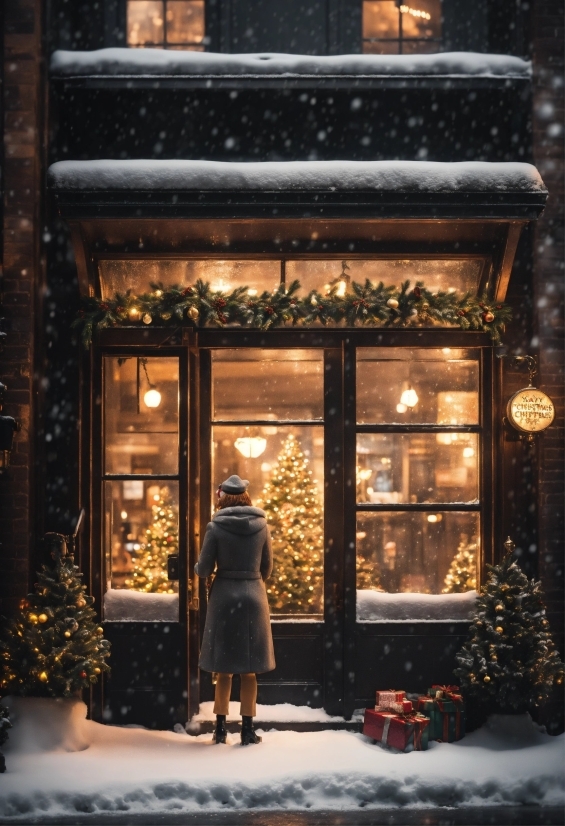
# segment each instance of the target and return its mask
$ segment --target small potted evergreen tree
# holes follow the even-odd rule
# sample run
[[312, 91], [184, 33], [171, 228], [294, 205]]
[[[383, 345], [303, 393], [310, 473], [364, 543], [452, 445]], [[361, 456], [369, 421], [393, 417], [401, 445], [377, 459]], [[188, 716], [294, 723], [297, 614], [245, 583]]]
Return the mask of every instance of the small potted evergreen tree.
[[527, 578], [512, 557], [514, 545], [509, 537], [505, 544], [507, 554], [499, 565], [488, 566], [488, 581], [481, 587], [468, 640], [456, 656], [458, 666], [454, 671], [466, 699], [478, 719], [494, 713], [518, 715], [533, 711], [548, 700], [553, 687], [563, 682], [564, 667], [552, 639], [546, 614], [540, 583]]
[[47, 533], [44, 542], [54, 563], [42, 566], [34, 592], [21, 601], [19, 611], [5, 626], [0, 643], [1, 670], [0, 693], [16, 722], [25, 711], [26, 704], [19, 698], [54, 698], [59, 706], [55, 715], [59, 719], [76, 715], [72, 708], [81, 701], [82, 689], [90, 687], [109, 666], [106, 662], [110, 652], [110, 643], [103, 638], [103, 628], [97, 623], [93, 597], [88, 595], [80, 573], [69, 550], [69, 537], [55, 533]]

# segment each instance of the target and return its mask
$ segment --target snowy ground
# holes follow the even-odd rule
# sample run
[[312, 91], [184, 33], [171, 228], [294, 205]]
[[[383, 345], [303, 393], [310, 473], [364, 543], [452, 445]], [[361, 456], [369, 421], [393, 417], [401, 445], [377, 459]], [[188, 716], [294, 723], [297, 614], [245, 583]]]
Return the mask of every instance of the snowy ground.
[[428, 752], [392, 753], [360, 734], [344, 731], [307, 732], [265, 730], [262, 744], [241, 748], [236, 735], [230, 735], [228, 745], [212, 745], [210, 734], [190, 736], [184, 732], [154, 732], [143, 729], [105, 726], [83, 719], [87, 708], [78, 701], [66, 701], [53, 711], [53, 701], [32, 699], [23, 701], [8, 698], [15, 720], [9, 744], [5, 747], [8, 769], [0, 778], [0, 820], [108, 813], [123, 814], [205, 813], [250, 810], [354, 810], [360, 807], [386, 808], [459, 807], [505, 805], [561, 806], [565, 801], [563, 777], [565, 736], [549, 737], [525, 718], [491, 718], [489, 725], [456, 744], [432, 743]]

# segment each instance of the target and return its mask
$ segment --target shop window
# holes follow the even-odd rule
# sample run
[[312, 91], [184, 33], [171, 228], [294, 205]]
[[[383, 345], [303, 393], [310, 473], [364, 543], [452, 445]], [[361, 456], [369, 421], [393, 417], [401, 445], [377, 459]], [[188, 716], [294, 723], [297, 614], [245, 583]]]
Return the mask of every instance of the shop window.
[[441, 51], [441, 0], [419, 0], [412, 5], [403, 3], [399, 0], [363, 0], [362, 31], [363, 52], [370, 54], [410, 54], [433, 53]]
[[214, 489], [221, 480], [234, 473], [250, 481], [249, 491], [254, 504], [265, 509], [273, 538], [274, 570], [267, 587], [271, 613], [279, 618], [307, 615], [313, 619], [322, 614], [323, 568], [323, 476], [324, 462], [323, 413], [323, 353], [310, 350], [214, 350], [212, 360], [213, 418], [212, 425], [212, 476]]
[[[379, 619], [387, 594], [422, 595], [470, 594], [476, 587], [480, 524], [479, 460], [481, 431], [479, 413], [479, 363], [470, 351], [451, 349], [358, 348], [357, 353], [357, 438], [356, 478], [357, 490], [357, 579], [359, 617]], [[466, 575], [454, 578], [449, 575], [456, 566], [466, 568]], [[435, 609], [443, 611], [440, 599], [434, 609], [433, 600], [428, 604], [433, 618]]]
[[205, 35], [205, 0], [127, 0], [127, 42], [129, 47], [147, 47], [203, 51]]
[[412, 283], [423, 281], [428, 289], [435, 292], [440, 290], [477, 293], [489, 262], [484, 257], [471, 256], [463, 258], [423, 258], [401, 259], [397, 258], [349, 259], [344, 263], [341, 259], [263, 260], [203, 259], [102, 259], [98, 262], [101, 292], [103, 299], [130, 289], [137, 294], [148, 292], [150, 284], [160, 282], [166, 286], [177, 284], [192, 284], [198, 279], [208, 282], [214, 290], [230, 291], [236, 287], [247, 286], [252, 294], [273, 290], [283, 282], [289, 284], [296, 279], [300, 282], [302, 295], [314, 290], [324, 293], [341, 280], [344, 272], [343, 290], [347, 287], [347, 280], [364, 283], [367, 278], [377, 284], [380, 280], [389, 285], [398, 285], [409, 279]]
[[179, 504], [178, 394], [179, 368], [177, 358], [105, 357], [104, 362], [104, 468], [103, 479], [105, 508], [104, 543], [106, 577], [105, 620], [171, 621], [178, 619], [178, 584], [168, 579], [168, 555], [178, 554]]

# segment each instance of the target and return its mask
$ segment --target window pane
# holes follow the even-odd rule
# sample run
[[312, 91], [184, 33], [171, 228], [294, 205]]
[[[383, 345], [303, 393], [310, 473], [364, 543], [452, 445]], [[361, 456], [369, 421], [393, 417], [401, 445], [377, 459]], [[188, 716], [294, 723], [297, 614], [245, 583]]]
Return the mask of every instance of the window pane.
[[163, 3], [158, 0], [128, 0], [127, 7], [127, 41], [129, 46], [142, 46], [146, 44], [153, 44], [162, 43], [164, 38], [164, 10]]
[[399, 37], [399, 11], [397, 6], [395, 0], [366, 0], [363, 4], [363, 38], [382, 38], [393, 39]]
[[260, 293], [266, 290], [273, 291], [280, 283], [281, 263], [276, 260], [259, 261], [255, 260], [167, 260], [145, 259], [141, 260], [99, 260], [99, 269], [102, 299], [111, 297], [117, 292], [124, 292], [130, 288], [135, 295], [150, 291], [150, 283], [161, 282], [166, 286], [177, 284], [193, 284], [198, 278], [211, 284], [212, 289], [229, 291], [239, 286], [245, 286]]
[[[426, 594], [461, 593], [476, 589], [477, 553], [479, 530], [479, 514], [462, 512], [426, 513], [359, 513], [357, 520], [357, 590], [375, 589], [388, 593], [421, 593]], [[452, 575], [456, 569], [459, 576]]]
[[441, 38], [441, 5], [440, 0], [418, 0], [417, 4], [413, 6], [406, 4], [401, 5], [400, 9], [402, 17], [402, 36], [403, 40], [407, 38]]
[[322, 614], [323, 568], [323, 432], [322, 427], [243, 427], [215, 426], [213, 430], [213, 488], [212, 495], [215, 502], [215, 490], [222, 480], [235, 473], [250, 481], [249, 492], [254, 505], [265, 509], [273, 540], [274, 570], [266, 585], [271, 612], [275, 614]]
[[200, 43], [204, 37], [204, 0], [168, 0], [166, 13], [167, 43]]
[[104, 398], [105, 453], [105, 473], [136, 474], [174, 474], [178, 472], [178, 385], [179, 371], [177, 358], [127, 358], [105, 357], [104, 362], [105, 393]]
[[213, 350], [212, 382], [213, 390], [213, 420], [250, 420], [281, 419], [318, 420], [323, 418], [323, 353], [319, 350], [270, 350], [255, 349], [251, 350]]
[[412, 424], [417, 423], [463, 425], [478, 424], [478, 391], [479, 369], [478, 362], [465, 357], [465, 351], [447, 348], [443, 350], [421, 350], [373, 348], [359, 348], [357, 352], [357, 422], [362, 423], [393, 423]]
[[438, 502], [476, 502], [478, 495], [478, 461], [477, 434], [455, 433], [420, 434], [357, 434], [357, 502], [382, 504]]
[[[433, 292], [441, 290], [477, 293], [485, 259], [479, 258], [461, 259], [374, 259], [364, 260], [352, 259], [346, 261], [347, 267], [345, 274], [353, 281], [363, 284], [367, 278], [376, 284], [382, 280], [388, 285], [399, 285], [407, 279], [413, 284], [417, 281], [423, 281], [428, 289]], [[332, 283], [336, 283], [343, 269], [341, 260], [327, 260], [303, 260], [286, 262], [286, 283], [296, 279], [300, 281], [303, 294], [315, 289], [323, 293], [327, 291]]]
[[178, 620], [178, 583], [167, 579], [167, 561], [169, 554], [178, 554], [178, 482], [140, 481], [105, 481], [104, 486], [105, 510], [105, 549], [107, 592], [105, 599], [105, 618], [113, 620]]

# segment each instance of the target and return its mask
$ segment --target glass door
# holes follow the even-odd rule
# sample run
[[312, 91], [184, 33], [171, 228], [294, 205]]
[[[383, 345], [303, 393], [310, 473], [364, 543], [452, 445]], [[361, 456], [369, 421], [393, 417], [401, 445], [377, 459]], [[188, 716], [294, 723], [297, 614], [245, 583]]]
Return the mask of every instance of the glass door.
[[[249, 491], [253, 504], [265, 510], [273, 539], [274, 569], [266, 585], [271, 614], [277, 666], [275, 671], [260, 676], [259, 702], [270, 704], [285, 702], [322, 708], [331, 703], [325, 664], [328, 653], [324, 643], [327, 629], [328, 607], [337, 599], [337, 592], [326, 571], [328, 527], [331, 523], [327, 502], [328, 446], [326, 435], [331, 352], [320, 349], [217, 348], [203, 352], [201, 361], [202, 399], [206, 397], [206, 383], [209, 388], [209, 410], [210, 477], [202, 496], [203, 526], [213, 511], [217, 485], [234, 472], [250, 481]], [[206, 699], [211, 689], [208, 676], [201, 674], [201, 698]]]

